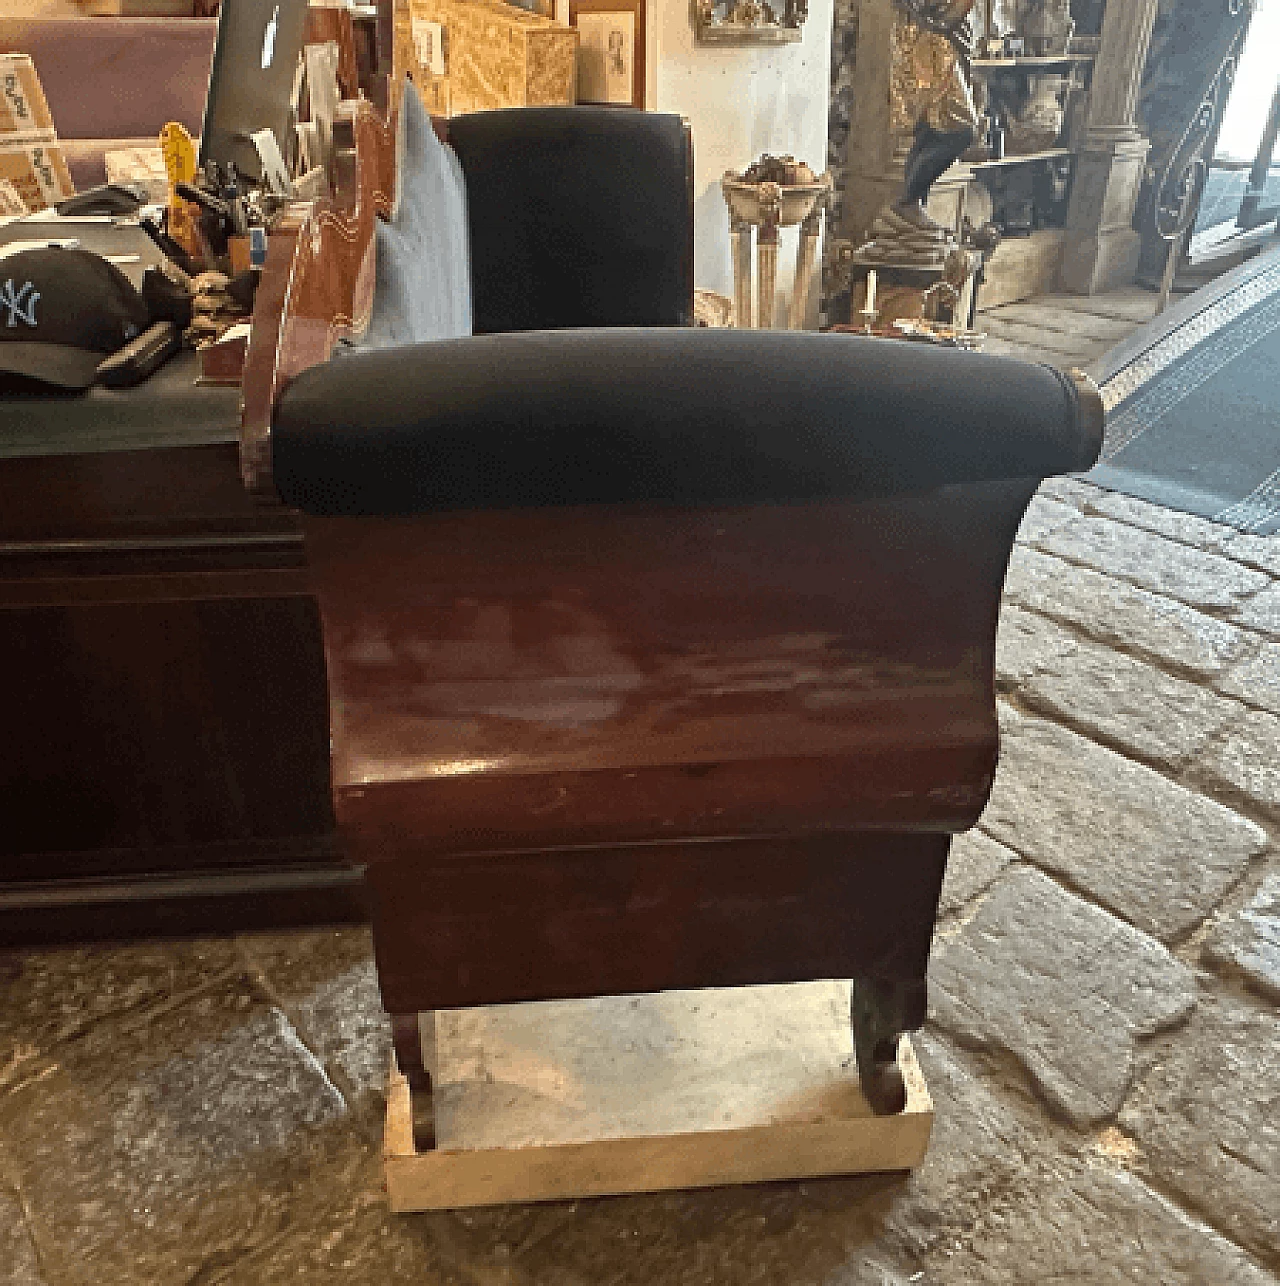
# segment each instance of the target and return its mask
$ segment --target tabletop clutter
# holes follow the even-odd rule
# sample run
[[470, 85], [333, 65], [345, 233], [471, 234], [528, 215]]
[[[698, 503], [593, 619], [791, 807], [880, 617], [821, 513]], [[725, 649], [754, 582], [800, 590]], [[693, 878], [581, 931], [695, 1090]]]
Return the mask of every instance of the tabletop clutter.
[[[83, 391], [95, 385], [122, 387], [137, 384], [183, 348], [201, 353], [200, 383], [238, 383], [256, 291], [266, 257], [268, 230], [281, 206], [306, 192], [322, 193], [323, 169], [294, 180], [271, 129], [250, 138], [261, 160], [253, 177], [230, 160], [200, 159], [196, 143], [183, 125], [172, 121], [160, 131], [156, 147], [108, 157], [108, 182], [76, 193], [34, 63], [26, 54], [0, 54], [0, 323], [0, 385], [0, 391], [28, 394]], [[131, 248], [146, 247], [143, 233], [159, 253], [115, 256], [81, 245], [77, 230], [87, 224], [132, 231]], [[64, 297], [69, 283], [87, 287], [75, 308], [76, 322], [54, 314], [53, 301]], [[90, 373], [85, 366], [89, 352], [99, 357]], [[136, 265], [133, 273], [119, 271], [125, 262]]]

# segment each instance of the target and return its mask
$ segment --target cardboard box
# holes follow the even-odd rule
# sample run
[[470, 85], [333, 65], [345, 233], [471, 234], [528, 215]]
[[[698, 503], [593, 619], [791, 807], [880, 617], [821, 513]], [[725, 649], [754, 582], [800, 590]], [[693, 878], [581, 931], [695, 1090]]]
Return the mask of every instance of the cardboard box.
[[28, 54], [0, 54], [0, 136], [37, 139], [47, 142], [55, 141], [53, 120], [33, 63]]
[[50, 111], [30, 56], [18, 54], [0, 55], [0, 179], [12, 185], [31, 212], [43, 209], [71, 195], [74, 188], [62, 149], [59, 145]]
[[80, 12], [86, 16], [163, 17], [171, 16], [192, 17], [195, 12], [192, 0], [79, 0]]
[[571, 105], [576, 99], [577, 30], [499, 0], [412, 0], [396, 34], [406, 44], [405, 62], [430, 113], [446, 115], [519, 106]]
[[138, 147], [111, 150], [103, 153], [107, 182], [135, 183], [144, 187], [151, 203], [165, 203], [168, 199], [168, 177], [163, 153], [159, 147]]
[[25, 203], [13, 185], [4, 180], [0, 180], [0, 217], [25, 215], [28, 211]]

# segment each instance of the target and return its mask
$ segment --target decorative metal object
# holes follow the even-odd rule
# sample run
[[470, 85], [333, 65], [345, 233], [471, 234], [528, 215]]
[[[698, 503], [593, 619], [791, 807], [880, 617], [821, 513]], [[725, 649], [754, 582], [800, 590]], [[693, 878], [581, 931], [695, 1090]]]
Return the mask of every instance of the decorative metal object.
[[1248, 29], [1249, 7], [1237, 6], [1232, 15], [1243, 9], [1243, 20], [1203, 97], [1195, 114], [1170, 154], [1154, 186], [1153, 222], [1156, 235], [1168, 246], [1158, 297], [1157, 312], [1162, 312], [1167, 305], [1178, 267], [1199, 208], [1199, 199], [1207, 179], [1212, 151]]
[[802, 226], [787, 328], [801, 330], [815, 264], [822, 210], [833, 186], [828, 172], [816, 176], [810, 167], [789, 156], [776, 158], [767, 154], [743, 172], [726, 171], [720, 184], [728, 208], [733, 249], [736, 325], [749, 328], [751, 316], [751, 229], [757, 229], [757, 328], [772, 328], [780, 227], [798, 224]]
[[[1254, 0], [1221, 0], [1222, 14], [1213, 53], [1208, 57], [1184, 50], [1182, 60], [1174, 58], [1179, 28], [1172, 20], [1162, 32], [1159, 21], [1151, 43], [1148, 67], [1163, 69], [1168, 84], [1193, 83], [1201, 76], [1199, 97], [1188, 100], [1182, 131], [1165, 138], [1154, 138], [1136, 223], [1144, 238], [1144, 263], [1154, 259], [1161, 265], [1160, 306], [1163, 310], [1194, 225], [1222, 120], [1256, 4]], [[1149, 118], [1154, 108], [1168, 115], [1169, 104], [1158, 100], [1163, 87], [1149, 71], [1150, 85], [1144, 84], [1142, 106]]]
[[808, 15], [808, 0], [697, 0], [695, 11], [696, 38], [705, 43], [739, 43], [778, 44], [799, 42], [803, 35], [803, 25]]

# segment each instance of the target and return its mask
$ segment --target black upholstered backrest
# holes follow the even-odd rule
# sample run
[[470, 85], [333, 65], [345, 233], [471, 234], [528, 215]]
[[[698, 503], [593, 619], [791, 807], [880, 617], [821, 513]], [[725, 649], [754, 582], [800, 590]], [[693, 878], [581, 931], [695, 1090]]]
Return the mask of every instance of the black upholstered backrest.
[[688, 131], [682, 117], [623, 109], [582, 107], [527, 108], [462, 115], [449, 121], [449, 138], [465, 174], [471, 243], [474, 326], [477, 333], [582, 327], [690, 325], [693, 317], [692, 155]]

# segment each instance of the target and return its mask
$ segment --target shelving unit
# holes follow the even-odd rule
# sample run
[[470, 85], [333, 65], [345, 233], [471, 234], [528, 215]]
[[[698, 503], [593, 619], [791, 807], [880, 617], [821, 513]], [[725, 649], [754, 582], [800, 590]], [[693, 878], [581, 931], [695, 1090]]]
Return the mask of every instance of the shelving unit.
[[[977, 147], [933, 184], [928, 213], [942, 225], [959, 229], [966, 218], [977, 224], [1008, 211], [1008, 225], [1016, 230], [993, 252], [979, 298], [980, 309], [991, 299], [1009, 301], [1057, 289], [1059, 265], [1067, 265], [1067, 222], [1073, 202], [1083, 189], [1079, 179], [1091, 101], [1096, 95], [1099, 66], [1109, 67], [1101, 33], [1104, 10], [1100, 0], [1070, 0], [1076, 32], [1068, 52], [1041, 53], [1044, 44], [1029, 44], [1027, 53], [1009, 57], [977, 57], [970, 64], [978, 107], [1007, 122], [1005, 156], [992, 157], [989, 149]], [[854, 77], [859, 89], [852, 102], [840, 235], [859, 245], [880, 209], [900, 191], [902, 161], [910, 140], [891, 133], [893, 30], [900, 12], [896, 0], [856, 0], [858, 34]], [[991, 0], [975, 10], [978, 39], [1005, 34], [995, 23], [997, 4]], [[1056, 122], [1047, 96], [1054, 91], [1064, 115]], [[1044, 34], [1030, 29], [1023, 35], [1029, 41], [1042, 39]], [[1126, 4], [1151, 6], [1157, 0], [1126, 0]], [[1049, 86], [1038, 78], [1057, 78]], [[1135, 26], [1126, 16], [1122, 27]]]
[[1001, 158], [967, 163], [974, 170], [1002, 167], [1033, 162], [1073, 156], [1072, 149], [1065, 147], [1055, 147], [1034, 152], [1018, 155], [1012, 155]]
[[970, 65], [975, 69], [992, 68], [1047, 68], [1094, 62], [1095, 55], [1090, 53], [1069, 53], [1060, 55], [1034, 56], [1021, 56], [998, 59], [973, 59]]
[[[1065, 239], [1065, 227], [1036, 225], [1029, 235], [1008, 235], [986, 263], [980, 296], [983, 307], [995, 306], [1053, 289]], [[1062, 73], [1067, 94], [1084, 92], [1096, 55], [1082, 52], [1050, 55], [1026, 55], [1007, 58], [974, 59], [972, 65], [975, 81], [981, 77], [988, 87], [1002, 81], [1007, 105], [1011, 80]], [[1018, 181], [1013, 174], [1019, 169], [1057, 162], [1060, 175], [1062, 161], [1075, 158], [1075, 151], [1068, 144], [1077, 133], [1066, 116], [1055, 146], [967, 163], [968, 179], [989, 188], [998, 210], [1002, 191]], [[1023, 182], [1023, 200], [1031, 200], [1036, 180], [1029, 174]], [[1043, 208], [1036, 197], [1037, 218]], [[1062, 99], [1062, 106], [1067, 110], [1070, 98]]]

